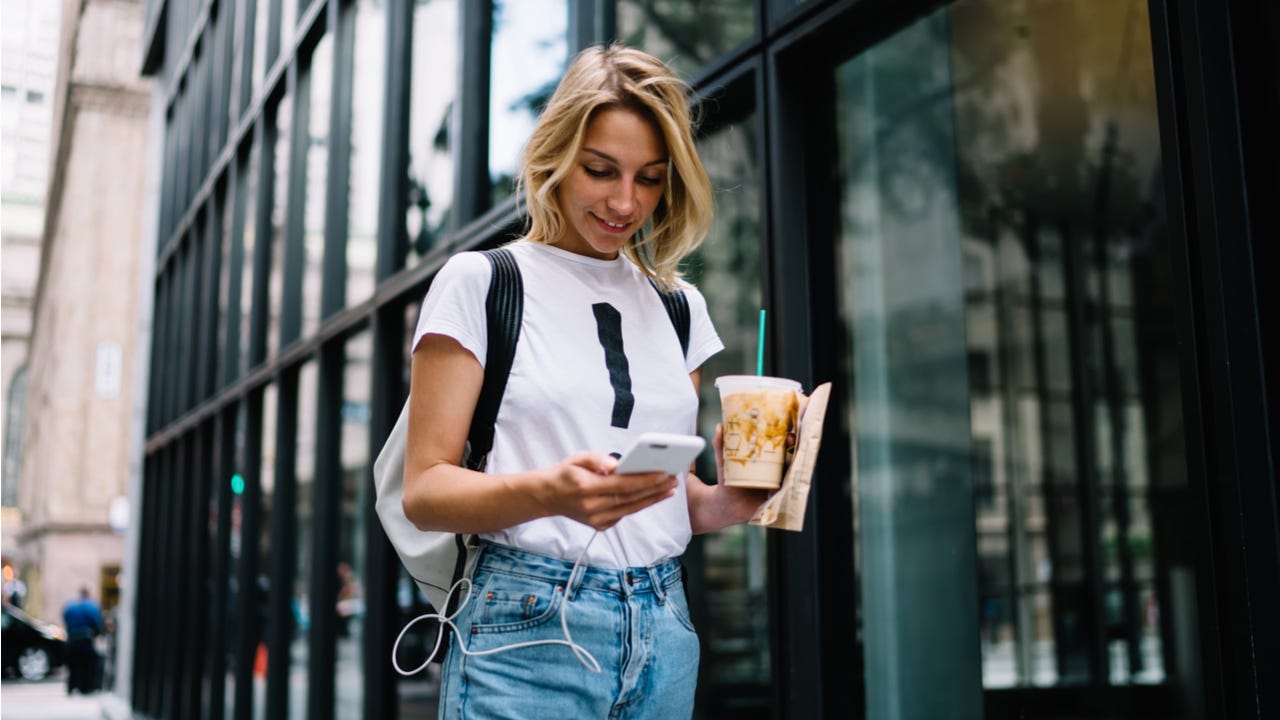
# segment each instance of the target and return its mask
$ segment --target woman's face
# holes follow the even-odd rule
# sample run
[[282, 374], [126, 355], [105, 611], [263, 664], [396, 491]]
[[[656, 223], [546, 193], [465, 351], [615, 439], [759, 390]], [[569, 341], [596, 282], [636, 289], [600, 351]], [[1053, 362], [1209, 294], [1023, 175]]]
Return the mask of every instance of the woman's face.
[[565, 234], [554, 243], [558, 247], [583, 255], [602, 259], [613, 259], [631, 238], [650, 218], [662, 197], [667, 173], [668, 158], [666, 145], [660, 133], [648, 119], [627, 109], [609, 109], [599, 113], [589, 122], [575, 166], [557, 189], [557, 196], [566, 221]]

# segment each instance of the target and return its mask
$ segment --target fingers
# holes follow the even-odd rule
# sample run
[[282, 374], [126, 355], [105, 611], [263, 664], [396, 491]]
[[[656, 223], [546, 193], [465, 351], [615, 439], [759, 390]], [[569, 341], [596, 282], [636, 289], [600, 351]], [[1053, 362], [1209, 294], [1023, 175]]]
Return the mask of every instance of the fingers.
[[678, 485], [676, 478], [660, 472], [619, 475], [612, 474], [618, 463], [617, 459], [601, 453], [583, 452], [569, 457], [563, 467], [562, 476], [564, 482], [557, 493], [561, 497], [548, 505], [559, 508], [556, 512], [579, 521], [598, 530], [604, 530], [616, 524], [621, 518], [647, 508], [672, 496]]
[[722, 424], [717, 424], [715, 433], [712, 441], [716, 466], [718, 484], [723, 483], [724, 471], [724, 455], [723, 448], [724, 432]]
[[640, 475], [610, 476], [603, 478], [591, 497], [586, 500], [587, 510], [586, 517], [580, 520], [598, 530], [604, 530], [616, 524], [621, 518], [645, 509], [674, 495], [677, 487], [676, 478], [658, 473], [649, 473]]
[[618, 460], [612, 456], [596, 452], [580, 452], [568, 458], [567, 462], [571, 465], [576, 465], [597, 474], [606, 475], [611, 473], [618, 464]]

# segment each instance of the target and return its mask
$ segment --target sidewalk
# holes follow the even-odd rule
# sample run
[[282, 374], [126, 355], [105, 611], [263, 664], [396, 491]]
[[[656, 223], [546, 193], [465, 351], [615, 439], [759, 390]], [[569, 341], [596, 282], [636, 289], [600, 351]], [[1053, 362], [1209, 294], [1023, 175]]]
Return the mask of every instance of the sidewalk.
[[6, 679], [0, 687], [0, 717], [4, 720], [100, 720], [104, 719], [103, 706], [108, 694], [102, 693], [87, 696], [79, 695], [67, 696], [65, 677], [61, 673], [40, 682], [26, 682]]

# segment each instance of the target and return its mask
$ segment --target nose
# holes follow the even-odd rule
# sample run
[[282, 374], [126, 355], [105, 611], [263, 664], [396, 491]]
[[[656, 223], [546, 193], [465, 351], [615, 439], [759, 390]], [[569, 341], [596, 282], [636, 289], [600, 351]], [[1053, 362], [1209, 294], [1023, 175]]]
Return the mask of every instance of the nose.
[[628, 216], [633, 212], [637, 204], [635, 194], [636, 187], [634, 182], [630, 180], [621, 180], [616, 185], [606, 200], [606, 206], [612, 212], [622, 216]]

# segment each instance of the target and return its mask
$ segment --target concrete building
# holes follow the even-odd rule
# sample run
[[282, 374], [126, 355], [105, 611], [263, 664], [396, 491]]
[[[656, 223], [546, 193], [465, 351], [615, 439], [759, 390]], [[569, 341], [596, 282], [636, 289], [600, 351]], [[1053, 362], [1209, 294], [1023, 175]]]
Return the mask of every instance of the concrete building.
[[109, 609], [118, 602], [118, 582], [123, 554], [124, 535], [108, 521], [111, 505], [124, 495], [135, 466], [135, 419], [142, 396], [136, 389], [139, 334], [147, 321], [145, 284], [151, 255], [142, 238], [150, 84], [136, 73], [142, 33], [142, 5], [125, 0], [66, 0], [63, 4], [54, 102], [53, 145], [32, 322], [26, 393], [26, 418], [17, 499], [23, 522], [13, 553], [22, 560], [30, 594], [28, 608], [36, 615], [57, 621], [62, 605], [84, 585]]

